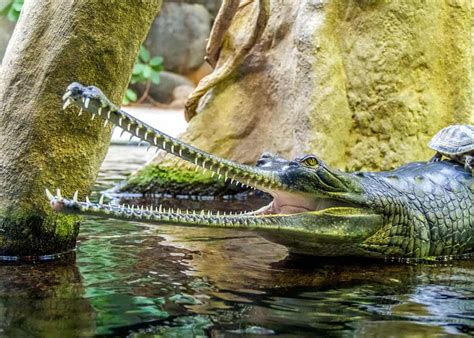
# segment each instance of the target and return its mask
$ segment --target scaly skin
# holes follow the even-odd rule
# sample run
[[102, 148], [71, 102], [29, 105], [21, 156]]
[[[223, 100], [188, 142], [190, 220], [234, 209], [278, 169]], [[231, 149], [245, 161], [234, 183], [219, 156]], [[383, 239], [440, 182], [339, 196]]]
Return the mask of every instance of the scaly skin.
[[66, 106], [73, 102], [94, 117], [99, 116], [149, 143], [196, 165], [205, 168], [225, 177], [268, 192], [274, 199], [268, 206], [247, 214], [192, 213], [170, 210], [136, 209], [88, 202], [79, 202], [76, 195], [70, 200], [47, 193], [53, 208], [61, 212], [91, 215], [157, 224], [175, 224], [208, 227], [243, 228], [254, 230], [269, 239], [287, 246], [290, 252], [320, 256], [362, 256], [380, 258], [410, 258], [423, 259], [456, 257], [471, 254], [474, 250], [474, 180], [471, 174], [456, 162], [445, 161], [430, 163], [411, 163], [392, 171], [372, 173], [345, 173], [331, 168], [318, 158], [310, 155], [290, 161], [270, 154], [264, 154], [255, 167], [243, 165], [211, 155], [164, 134], [127, 114], [111, 103], [99, 89], [74, 83], [68, 87], [64, 98]]

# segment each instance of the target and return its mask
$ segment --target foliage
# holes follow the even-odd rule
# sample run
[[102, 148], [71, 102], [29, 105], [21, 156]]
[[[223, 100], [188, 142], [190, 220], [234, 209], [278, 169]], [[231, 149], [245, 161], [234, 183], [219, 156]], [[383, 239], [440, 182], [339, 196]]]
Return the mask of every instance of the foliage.
[[129, 87], [123, 100], [123, 104], [128, 104], [135, 101], [141, 102], [147, 98], [150, 88], [152, 84], [158, 85], [160, 82], [160, 73], [163, 69], [163, 58], [159, 56], [151, 57], [150, 53], [144, 46], [140, 46], [140, 51], [132, 71], [132, 77], [130, 83], [133, 84], [145, 84], [145, 90], [139, 100], [136, 93]]
[[6, 16], [10, 21], [15, 22], [18, 20], [24, 1], [25, 0], [7, 0], [4, 4], [0, 2], [0, 16]]

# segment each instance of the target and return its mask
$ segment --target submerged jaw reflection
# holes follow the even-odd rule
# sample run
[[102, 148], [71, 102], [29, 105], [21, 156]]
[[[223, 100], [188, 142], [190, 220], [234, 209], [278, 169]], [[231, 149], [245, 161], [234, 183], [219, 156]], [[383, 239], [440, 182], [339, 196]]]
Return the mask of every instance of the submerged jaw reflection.
[[[271, 240], [284, 244], [293, 252], [314, 255], [343, 255], [377, 257], [398, 257], [423, 258], [436, 256], [449, 257], [472, 252], [474, 248], [471, 238], [473, 217], [471, 208], [461, 212], [441, 211], [442, 207], [432, 203], [433, 195], [440, 191], [456, 210], [467, 202], [473, 204], [472, 176], [460, 166], [452, 162], [412, 163], [390, 172], [348, 174], [331, 168], [313, 154], [289, 161], [268, 153], [263, 154], [255, 167], [240, 164], [204, 152], [153, 128], [123, 111], [111, 103], [99, 89], [74, 83], [69, 86], [64, 98], [65, 102], [74, 102], [79, 108], [114, 124], [149, 143], [197, 166], [211, 171], [222, 177], [268, 192], [274, 198], [270, 204], [254, 212], [236, 215], [213, 213], [200, 213], [158, 209], [136, 209], [63, 199], [59, 196], [48, 196], [57, 211], [86, 214], [152, 223], [172, 223], [192, 226], [242, 228], [254, 229]], [[448, 244], [441, 239], [447, 236], [454, 236], [456, 243]], [[434, 237], [429, 234], [435, 229], [440, 236]]]

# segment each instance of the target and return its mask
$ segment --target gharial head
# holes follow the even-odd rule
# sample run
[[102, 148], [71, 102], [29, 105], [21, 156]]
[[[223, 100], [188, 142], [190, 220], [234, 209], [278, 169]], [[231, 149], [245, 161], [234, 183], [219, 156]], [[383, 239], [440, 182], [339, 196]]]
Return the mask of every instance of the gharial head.
[[382, 216], [365, 203], [359, 177], [332, 169], [315, 155], [306, 155], [290, 161], [265, 152], [254, 166], [244, 165], [209, 154], [161, 132], [136, 119], [111, 103], [100, 90], [92, 86], [86, 87], [74, 82], [68, 88], [63, 98], [66, 108], [72, 101], [84, 111], [91, 113], [93, 117], [98, 116], [118, 126], [144, 141], [193, 164], [197, 167], [207, 169], [225, 179], [265, 191], [273, 197], [273, 201], [266, 206], [252, 212], [235, 215], [212, 213], [185, 213], [161, 209], [132, 209], [117, 205], [104, 205], [100, 203], [80, 202], [75, 198], [69, 200], [49, 194], [52, 206], [57, 211], [133, 220], [149, 223], [174, 223], [193, 226], [207, 226], [241, 228], [250, 228], [258, 231], [268, 238], [286, 245], [296, 252], [309, 253], [317, 246], [322, 246], [318, 249], [323, 255], [332, 254], [342, 254], [342, 246], [352, 247], [370, 236], [382, 226]]

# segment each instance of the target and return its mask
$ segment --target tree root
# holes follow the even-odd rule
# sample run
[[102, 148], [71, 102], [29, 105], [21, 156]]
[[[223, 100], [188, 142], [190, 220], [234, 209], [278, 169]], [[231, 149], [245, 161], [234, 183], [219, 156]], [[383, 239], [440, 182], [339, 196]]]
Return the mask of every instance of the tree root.
[[222, 45], [224, 41], [225, 34], [229, 28], [234, 17], [236, 13], [239, 8], [240, 0], [224, 0], [216, 18], [209, 37], [208, 43], [206, 47], [206, 55], [205, 60], [214, 68], [216, 67]]
[[[234, 53], [209, 75], [203, 78], [188, 99], [185, 106], [185, 117], [186, 121], [191, 120], [196, 114], [196, 110], [200, 100], [209, 90], [224, 80], [237, 69], [241, 62], [257, 42], [261, 36], [268, 22], [269, 16], [269, 0], [258, 0], [258, 10], [257, 19], [255, 27], [246, 43], [238, 50]], [[217, 58], [220, 52], [220, 48], [218, 42], [222, 45], [225, 33], [229, 27], [233, 17], [235, 16], [237, 9], [234, 10], [234, 0], [225, 1], [219, 12], [220, 18], [216, 19], [216, 23], [220, 21], [211, 34], [211, 39], [208, 45], [208, 57], [215, 58], [217, 53]], [[215, 61], [217, 65], [217, 59], [212, 59], [211, 62]], [[245, 1], [244, 5], [249, 4]]]

